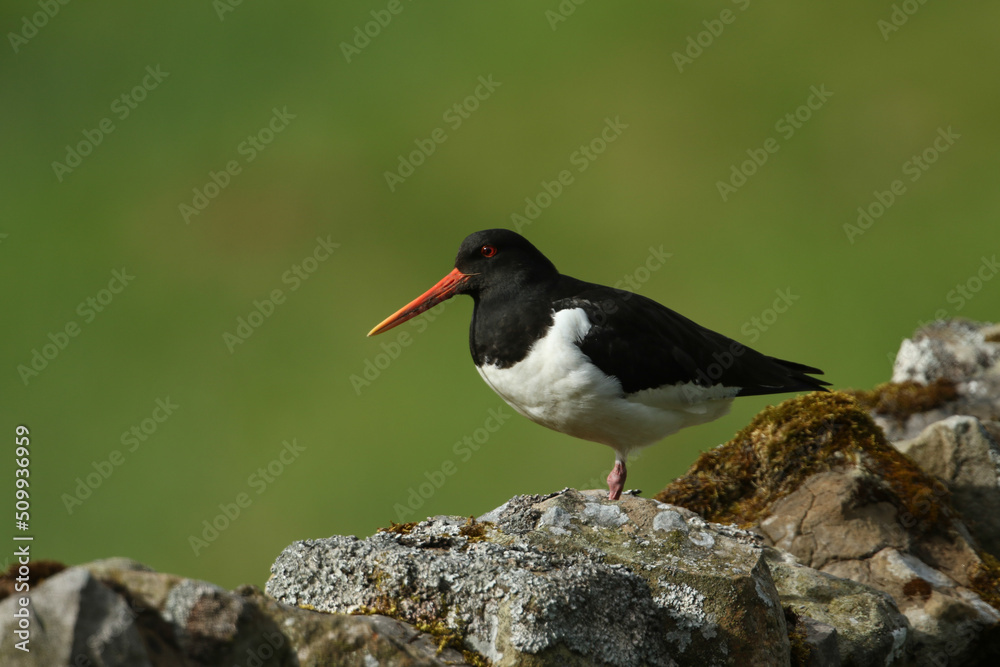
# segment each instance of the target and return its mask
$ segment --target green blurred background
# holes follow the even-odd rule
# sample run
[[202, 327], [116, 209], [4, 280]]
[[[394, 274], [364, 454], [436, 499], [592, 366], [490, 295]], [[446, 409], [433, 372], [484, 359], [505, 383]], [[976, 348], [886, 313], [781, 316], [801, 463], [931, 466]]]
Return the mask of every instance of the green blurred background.
[[[10, 439], [18, 422], [30, 426], [33, 555], [76, 563], [116, 554], [229, 587], [265, 581], [273, 558], [293, 540], [341, 534], [367, 535], [394, 520], [489, 511], [515, 494], [600, 486], [614, 459], [611, 450], [549, 431], [515, 416], [485, 438], [489, 411], [502, 403], [478, 378], [466, 349], [471, 300], [463, 298], [375, 339], [364, 336], [371, 327], [449, 272], [458, 243], [473, 230], [506, 226], [564, 169], [574, 180], [522, 231], [566, 273], [607, 285], [633, 275], [642, 293], [768, 354], [820, 366], [836, 387], [868, 387], [888, 379], [899, 340], [936, 315], [997, 321], [1000, 285], [989, 262], [998, 244], [1000, 5], [911, 1], [905, 23], [888, 33], [893, 3], [568, 3], [208, 2], [63, 6], [43, 22], [37, 1], [17, 0], [0, 8], [6, 43], [0, 51], [3, 315], [2, 421]], [[775, 396], [738, 401], [729, 417], [673, 436], [631, 465], [629, 483], [651, 495], [686, 469], [699, 452], [725, 441]], [[773, 136], [779, 149], [724, 201], [716, 184]], [[384, 176], [439, 127], [447, 139], [392, 191]], [[285, 298], [245, 342], [228, 346], [223, 337], [277, 288]], [[906, 190], [863, 234], [850, 240], [845, 228], [898, 178]], [[188, 224], [179, 210], [233, 159], [240, 170]], [[53, 166], [107, 117], [114, 127], [70, 173]], [[607, 118], [628, 125], [582, 173], [574, 153], [600, 135]], [[19, 371], [71, 322], [80, 329], [37, 375]], [[269, 125], [276, 109], [294, 116], [251, 161], [243, 142]], [[476, 93], [480, 77], [498, 84], [460, 123], [447, 111]], [[903, 165], [927, 149], [937, 161], [912, 182]], [[319, 237], [339, 246], [326, 261], [308, 264]], [[144, 422], [151, 435], [132, 451], [121, 435]], [[135, 277], [118, 295], [102, 291], [121, 268]], [[808, 118], [790, 137], [775, 124], [795, 111]], [[124, 100], [145, 79], [150, 88], [123, 119]], [[803, 111], [814, 86], [832, 94], [818, 109]], [[0, 463], [12, 507], [12, 447]], [[670, 256], [657, 271], [639, 270], [659, 247]], [[935, 156], [934, 140], [950, 127], [960, 137]], [[771, 311], [779, 289], [797, 297], [781, 315]], [[295, 290], [288, 274], [297, 265], [315, 269]], [[153, 422], [158, 399], [177, 406], [162, 423]], [[376, 36], [344, 55], [365, 25]], [[112, 297], [99, 313], [79, 304]], [[205, 521], [225, 528], [206, 540]], [[478, 452], [455, 443], [482, 440]]]

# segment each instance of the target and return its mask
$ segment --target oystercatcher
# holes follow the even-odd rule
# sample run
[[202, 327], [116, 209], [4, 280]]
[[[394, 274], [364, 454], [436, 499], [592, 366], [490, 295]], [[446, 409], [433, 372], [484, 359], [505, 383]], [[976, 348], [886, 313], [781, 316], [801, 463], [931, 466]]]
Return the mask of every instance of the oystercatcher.
[[734, 397], [818, 390], [829, 384], [808, 374], [823, 374], [816, 368], [764, 355], [729, 338], [701, 326], [649, 298], [623, 290], [590, 283], [560, 274], [552, 263], [523, 236], [505, 229], [492, 229], [469, 234], [460, 247], [453, 270], [430, 289], [371, 329], [369, 336], [389, 330], [457, 294], [469, 294], [475, 302], [469, 336], [471, 353], [479, 373], [488, 385], [520, 414], [548, 428], [611, 447], [616, 453], [615, 464], [607, 479], [610, 499], [618, 499], [625, 485], [627, 455], [686, 427], [711, 421], [726, 414]]

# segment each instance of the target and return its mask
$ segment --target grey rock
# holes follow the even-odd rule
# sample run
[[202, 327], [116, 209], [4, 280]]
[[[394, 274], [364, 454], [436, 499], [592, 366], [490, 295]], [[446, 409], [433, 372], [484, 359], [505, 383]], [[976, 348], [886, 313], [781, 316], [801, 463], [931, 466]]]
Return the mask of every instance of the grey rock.
[[90, 572], [93, 576], [99, 580], [114, 576], [115, 573], [125, 571], [154, 572], [153, 569], [138, 561], [129, 558], [121, 557], [112, 557], [96, 560], [80, 566]]
[[935, 321], [918, 330], [912, 338], [903, 340], [894, 364], [892, 382], [898, 383], [910, 380], [925, 384], [941, 378], [960, 383], [984, 374], [995, 368], [1000, 361], [1000, 348], [997, 325], [983, 324], [961, 319]]
[[130, 559], [109, 559], [66, 570], [42, 582], [31, 590], [32, 609], [30, 653], [17, 650], [9, 640], [16, 601], [13, 597], [0, 601], [0, 624], [5, 640], [0, 651], [0, 665], [14, 667], [144, 667], [174, 667], [252, 665], [259, 667], [370, 667], [374, 665], [394, 667], [442, 667], [446, 665], [469, 665], [460, 652], [450, 648], [440, 649], [438, 639], [401, 621], [377, 615], [361, 616], [323, 614], [278, 603], [253, 586], [245, 586], [230, 592], [205, 582], [155, 572]]
[[816, 665], [838, 665], [864, 667], [880, 667], [905, 664], [905, 647], [909, 629], [908, 620], [900, 612], [891, 596], [872, 587], [844, 578], [833, 576], [799, 564], [791, 555], [777, 549], [768, 549], [766, 555], [782, 604], [792, 609], [806, 623], [807, 641], [812, 648], [811, 657]]
[[924, 471], [941, 479], [950, 491], [952, 504], [963, 517], [965, 523], [983, 548], [995, 556], [1000, 557], [1000, 447], [977, 418], [969, 416], [952, 416], [928, 426], [914, 439], [894, 443], [895, 447], [913, 459]]
[[[934, 322], [918, 330], [913, 337], [902, 342], [895, 361], [892, 382], [897, 383], [912, 381], [925, 385], [940, 379], [954, 382], [958, 395], [954, 400], [930, 410], [911, 415], [902, 423], [884, 415], [872, 414], [876, 421], [883, 429], [890, 441], [916, 438], [927, 426], [953, 415], [975, 416], [985, 423], [1000, 421], [1000, 325], [978, 323], [960, 319]], [[994, 428], [1000, 429], [999, 423]]]
[[840, 667], [842, 663], [840, 655], [837, 630], [832, 626], [808, 617], [801, 617], [801, 621], [805, 628], [804, 642], [809, 648], [809, 657], [804, 667]]
[[12, 639], [16, 621], [14, 614], [18, 603], [16, 594], [0, 602], [0, 635], [5, 639], [0, 646], [0, 664], [12, 667], [55, 667], [61, 665], [81, 665], [145, 667], [152, 664], [134, 622], [134, 615], [126, 601], [99, 582], [84, 568], [70, 568], [48, 579], [30, 591], [31, 635], [28, 652], [17, 649]]
[[469, 665], [461, 653], [453, 648], [440, 646], [440, 639], [399, 620], [379, 615], [326, 614], [282, 604], [252, 586], [243, 586], [234, 591], [250, 607], [257, 610], [281, 632], [271, 631], [257, 636], [257, 645], [253, 652], [244, 654], [242, 662], [219, 663], [227, 667], [232, 664], [253, 665], [252, 657], [263, 658], [270, 647], [279, 652], [282, 642], [287, 642], [288, 653], [280, 663], [281, 667], [326, 667], [330, 665], [349, 667], [436, 667]]
[[376, 610], [418, 625], [441, 625], [456, 633], [472, 648], [498, 665], [787, 665], [791, 657], [780, 601], [756, 538], [746, 531], [706, 523], [691, 511], [629, 496], [618, 502], [607, 501], [603, 491], [581, 492], [570, 490], [548, 496], [518, 496], [480, 519], [488, 522], [471, 526], [461, 517], [433, 517], [404, 533], [382, 532], [364, 540], [344, 537], [297, 542], [284, 550], [275, 563], [266, 590], [278, 600], [330, 612]]
[[252, 648], [241, 644], [252, 644], [258, 641], [256, 635], [263, 635], [264, 629], [252, 634], [239, 626], [247, 624], [249, 611], [240, 598], [219, 587], [202, 581], [181, 579], [169, 591], [163, 605], [159, 610], [162, 617], [174, 630], [173, 635], [183, 655], [203, 664], [223, 664], [233, 656], [243, 655], [245, 650]]

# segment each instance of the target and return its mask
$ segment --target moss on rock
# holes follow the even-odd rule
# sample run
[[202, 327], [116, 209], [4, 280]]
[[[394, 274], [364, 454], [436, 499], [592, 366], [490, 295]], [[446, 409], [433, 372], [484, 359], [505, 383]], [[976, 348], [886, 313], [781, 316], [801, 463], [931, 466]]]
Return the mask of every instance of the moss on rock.
[[377, 528], [377, 532], [382, 532], [398, 534], [408, 534], [417, 526], [417, 522], [398, 523], [390, 521], [390, 527]]
[[1000, 610], [1000, 560], [987, 552], [978, 552], [981, 562], [970, 577], [972, 587], [984, 601], [995, 609]]
[[953, 381], [940, 378], [928, 384], [924, 384], [910, 380], [897, 383], [890, 382], [879, 385], [872, 390], [851, 390], [847, 392], [855, 398], [861, 406], [875, 413], [889, 417], [903, 424], [912, 415], [926, 412], [958, 398], [958, 389]]
[[488, 521], [482, 522], [477, 522], [474, 516], [470, 516], [465, 524], [459, 528], [459, 535], [465, 537], [470, 544], [482, 541], [487, 539], [488, 530], [495, 527], [493, 523]]
[[766, 408], [729, 442], [701, 455], [685, 475], [675, 480], [656, 496], [657, 500], [691, 509], [711, 521], [751, 526], [767, 515], [774, 503], [794, 491], [809, 477], [817, 473], [857, 466], [869, 472], [873, 478], [865, 488], [878, 498], [892, 503], [903, 514], [917, 518], [915, 529], [924, 530], [939, 524], [948, 494], [940, 483], [920, 470], [915, 463], [893, 448], [863, 406], [854, 397], [842, 392], [814, 392]]

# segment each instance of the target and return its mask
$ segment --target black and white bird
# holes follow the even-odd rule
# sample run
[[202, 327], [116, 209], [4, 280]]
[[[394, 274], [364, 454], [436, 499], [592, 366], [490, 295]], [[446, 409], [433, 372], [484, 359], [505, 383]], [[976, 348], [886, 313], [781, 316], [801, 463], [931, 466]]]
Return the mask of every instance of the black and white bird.
[[585, 282], [559, 273], [551, 261], [521, 235], [503, 228], [474, 232], [463, 241], [455, 261], [455, 268], [434, 286], [372, 329], [369, 336], [389, 330], [457, 294], [469, 294], [475, 302], [470, 331], [470, 350], [476, 366], [484, 381], [522, 416], [554, 430], [611, 447], [617, 455], [608, 479], [609, 499], [618, 499], [625, 486], [627, 455], [681, 429], [714, 420], [727, 413], [734, 397], [825, 389], [829, 383], [810, 376], [823, 371], [802, 364], [769, 357], [694, 322], [648, 298], [627, 291]]

